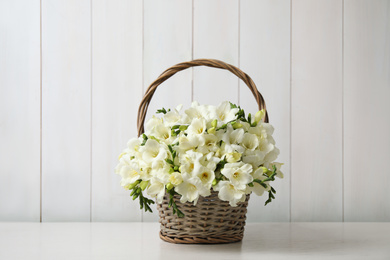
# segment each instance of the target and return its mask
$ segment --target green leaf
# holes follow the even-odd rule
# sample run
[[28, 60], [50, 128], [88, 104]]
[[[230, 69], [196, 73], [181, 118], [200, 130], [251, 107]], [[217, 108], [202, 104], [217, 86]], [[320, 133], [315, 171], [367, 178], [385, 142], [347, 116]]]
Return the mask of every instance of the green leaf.
[[253, 182], [255, 182], [259, 184], [265, 188], [269, 187], [266, 185], [268, 184], [263, 183], [265, 182], [258, 179], [254, 179]]
[[172, 165], [174, 165], [174, 162], [170, 159], [165, 159], [166, 162]]
[[172, 207], [173, 214], [178, 214], [176, 215], [180, 218], [184, 217], [184, 215], [179, 209], [176, 204], [174, 200], [174, 195], [177, 193], [173, 190], [175, 189], [170, 189], [172, 190], [167, 190], [167, 192], [169, 195], [169, 202], [168, 206], [171, 207]]
[[148, 139], [147, 135], [146, 137], [146, 134], [143, 133], [142, 135], [143, 139], [143, 143], [142, 141], [141, 146], [144, 146], [146, 143]]
[[233, 102], [229, 102], [230, 104], [231, 109], [236, 108], [237, 108], [237, 105], [232, 103]]
[[160, 108], [162, 109], [158, 109], [156, 113], [157, 114], [161, 113], [165, 114], [170, 111], [170, 109], [166, 110], [165, 108]]

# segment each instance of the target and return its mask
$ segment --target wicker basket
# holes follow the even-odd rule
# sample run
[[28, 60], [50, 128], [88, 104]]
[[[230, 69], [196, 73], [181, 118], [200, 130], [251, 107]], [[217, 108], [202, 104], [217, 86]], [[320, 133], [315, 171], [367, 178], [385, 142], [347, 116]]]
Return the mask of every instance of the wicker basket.
[[[174, 198], [177, 205], [185, 215], [185, 218], [180, 218], [173, 214], [172, 208], [168, 207], [169, 199], [166, 194], [161, 205], [157, 203], [161, 225], [160, 238], [165, 241], [173, 243], [200, 244], [210, 244], [240, 242], [243, 238], [249, 194], [247, 196], [245, 202], [239, 203], [237, 207], [231, 207], [227, 201], [221, 201], [218, 197], [217, 192], [212, 192], [210, 196], [206, 197], [200, 197], [195, 207], [192, 203], [181, 203], [177, 194]], [[171, 67], [162, 73], [147, 89], [139, 107], [137, 124], [139, 137], [144, 131], [144, 123], [148, 107], [154, 93], [158, 86], [176, 73], [191, 67], [200, 66], [205, 66], [228, 70], [244, 81], [251, 91], [257, 102], [259, 110], [263, 109], [266, 110], [264, 99], [257, 89], [252, 79], [237, 67], [218, 60], [206, 59], [199, 59], [188, 62], [184, 62]], [[265, 122], [268, 122], [268, 116], [266, 111]]]

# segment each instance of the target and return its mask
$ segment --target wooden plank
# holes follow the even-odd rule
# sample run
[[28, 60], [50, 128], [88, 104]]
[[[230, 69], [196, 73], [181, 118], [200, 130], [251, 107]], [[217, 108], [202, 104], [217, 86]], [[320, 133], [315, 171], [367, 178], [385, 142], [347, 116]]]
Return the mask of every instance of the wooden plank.
[[291, 197], [291, 215], [292, 221], [342, 221], [342, 215], [342, 78], [342, 0], [323, 0], [319, 1], [301, 0], [292, 0], [292, 7], [292, 107], [292, 130], [291, 176], [292, 180]]
[[[211, 58], [218, 59], [237, 66], [239, 57], [238, 50], [238, 33], [239, 23], [238, 0], [217, 0], [213, 1], [203, 0], [194, 0], [194, 29], [193, 34], [194, 50], [194, 58]], [[194, 82], [193, 99], [203, 104], [217, 105], [221, 102], [227, 100], [237, 104], [238, 100], [238, 80], [236, 76], [225, 70], [221, 70], [203, 67], [194, 69]]]
[[390, 118], [389, 114], [390, 106], [388, 99], [390, 95], [390, 1], [354, 1], [346, 0], [344, 8], [344, 137], [344, 145], [345, 203], [345, 221], [390, 221], [390, 194], [388, 190], [390, 183], [388, 160], [390, 156]]
[[0, 1], [0, 22], [1, 26], [0, 35], [0, 174], [0, 221], [39, 221], [40, 217], [40, 6], [39, 1]]
[[[181, 0], [157, 1], [145, 0], [144, 6], [144, 90], [167, 68], [180, 62], [191, 60], [192, 42], [192, 0]], [[173, 108], [182, 103], [187, 108], [191, 103], [191, 88], [192, 74], [190, 69], [179, 73], [161, 85], [154, 95], [149, 109], [148, 118], [155, 113], [157, 109], [162, 107]], [[143, 213], [143, 221], [158, 221], [158, 216], [155, 204], [153, 208], [154, 214]]]
[[142, 1], [140, 0], [130, 2], [125, 0], [105, 1], [96, 1], [92, 2], [93, 31], [92, 72], [93, 76], [92, 107], [92, 221], [141, 221], [141, 214], [138, 203], [134, 203], [129, 196], [129, 191], [124, 190], [119, 184], [120, 176], [114, 174], [114, 169], [118, 161], [118, 156], [125, 147], [128, 139], [136, 136], [136, 121], [138, 105], [142, 95]]
[[[270, 118], [270, 122], [275, 128], [274, 136], [277, 147], [282, 151], [277, 160], [284, 163], [282, 170], [286, 177], [282, 180], [278, 180], [273, 184], [277, 192], [277, 200], [263, 208], [264, 203], [268, 196], [259, 197], [253, 194], [250, 200], [247, 217], [249, 222], [278, 221], [289, 221], [290, 217], [290, 98], [290, 2], [283, 0], [272, 1], [264, 0], [251, 0], [249, 1], [241, 1], [240, 12], [240, 68], [252, 78], [265, 99]], [[253, 96], [245, 84], [240, 81], [240, 105], [249, 113], [255, 114], [258, 108]]]
[[42, 0], [42, 96], [42, 168], [42, 212], [44, 221], [90, 221], [90, 165], [91, 159], [90, 152], [91, 108], [91, 16], [90, 12], [91, 8], [89, 0], [74, 1], [50, 1]]

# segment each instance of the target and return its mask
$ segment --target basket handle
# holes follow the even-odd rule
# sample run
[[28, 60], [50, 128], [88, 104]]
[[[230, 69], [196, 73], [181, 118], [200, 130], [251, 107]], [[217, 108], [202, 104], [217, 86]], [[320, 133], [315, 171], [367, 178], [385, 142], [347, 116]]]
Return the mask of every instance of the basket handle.
[[192, 67], [201, 66], [205, 66], [222, 69], [225, 69], [233, 73], [245, 83], [251, 91], [257, 102], [259, 110], [264, 109], [265, 111], [265, 117], [264, 121], [268, 123], [268, 114], [267, 114], [265, 101], [260, 93], [257, 89], [255, 84], [251, 78], [248, 75], [238, 68], [232, 65], [219, 60], [213, 59], [196, 59], [196, 60], [180, 63], [173, 66], [164, 71], [148, 88], [145, 93], [141, 101], [138, 111], [137, 123], [138, 135], [139, 137], [144, 131], [144, 123], [148, 107], [154, 93], [159, 85], [171, 77], [178, 72], [186, 69]]

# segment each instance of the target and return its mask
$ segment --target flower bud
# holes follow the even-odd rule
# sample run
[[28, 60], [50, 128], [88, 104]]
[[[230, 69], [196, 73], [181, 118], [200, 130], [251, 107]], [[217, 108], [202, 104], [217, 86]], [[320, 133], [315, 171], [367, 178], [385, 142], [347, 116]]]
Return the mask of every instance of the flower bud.
[[188, 125], [181, 125], [179, 128], [180, 131], [185, 131], [188, 127]]
[[269, 170], [265, 167], [260, 167], [261, 170], [262, 168], [263, 173], [265, 173]]
[[263, 109], [259, 111], [255, 114], [255, 122], [257, 123], [261, 121], [265, 116], [265, 110]]
[[215, 127], [211, 127], [213, 128], [210, 128], [206, 131], [210, 134], [215, 134], [216, 132], [216, 131]]
[[140, 183], [140, 181], [138, 180], [133, 183], [128, 185], [127, 187], [129, 190], [132, 189]]
[[167, 190], [170, 190], [175, 187], [173, 185], [172, 183], [168, 183], [166, 186]]
[[244, 126], [240, 123], [235, 123], [233, 126], [234, 129], [242, 128]]
[[213, 187], [214, 186], [218, 183], [217, 179], [214, 179], [212, 183]]
[[176, 172], [172, 174], [171, 174], [169, 178], [170, 183], [177, 186], [178, 185], [182, 183], [183, 182], [182, 175], [180, 173]]
[[226, 158], [227, 162], [232, 163], [234, 163], [238, 161], [241, 157], [241, 153], [235, 152], [231, 153], [228, 153], [226, 156]]
[[218, 127], [217, 126], [217, 122], [218, 123], [217, 119], [215, 119], [211, 122], [211, 126], [214, 128]]
[[149, 184], [149, 181], [142, 181], [140, 184], [140, 188], [143, 190], [145, 190]]

